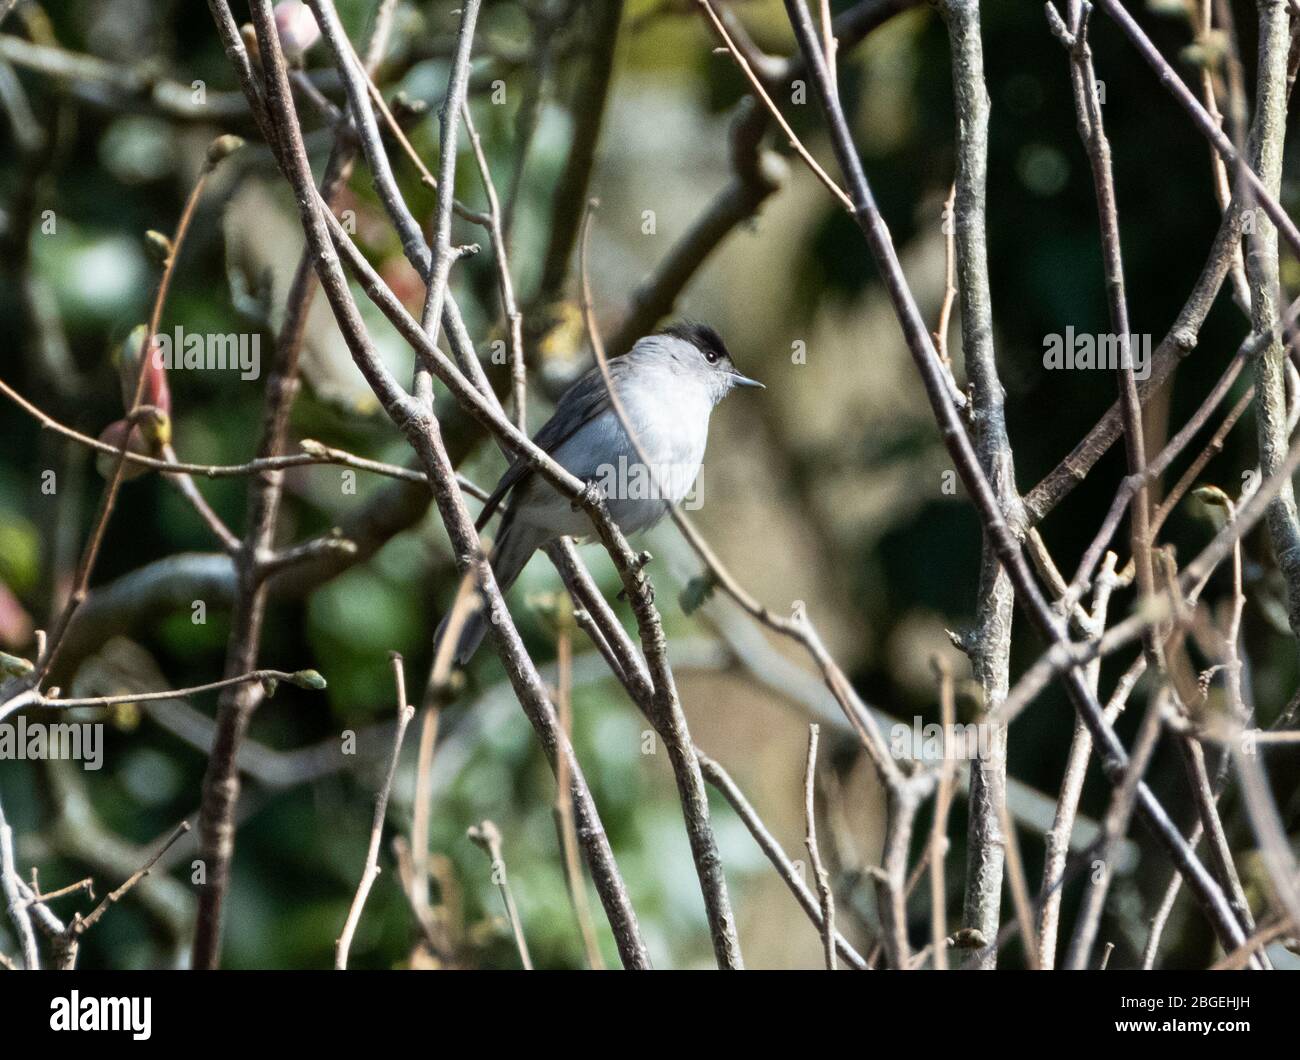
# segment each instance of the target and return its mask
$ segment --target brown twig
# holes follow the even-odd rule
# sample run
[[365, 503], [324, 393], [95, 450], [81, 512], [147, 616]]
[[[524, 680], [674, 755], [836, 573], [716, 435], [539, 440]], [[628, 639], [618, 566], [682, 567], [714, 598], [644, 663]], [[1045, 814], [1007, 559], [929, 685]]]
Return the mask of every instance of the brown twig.
[[[451, 232], [458, 132], [468, 88], [470, 55], [481, 0], [466, 0], [461, 6], [455, 53], [439, 117], [440, 143], [437, 209], [431, 246], [432, 259], [420, 321], [432, 343], [436, 343], [452, 267], [469, 248], [453, 246]], [[432, 372], [428, 365], [421, 362], [417, 351], [417, 368], [413, 391], [416, 399], [432, 407]]]
[[834, 899], [828, 873], [823, 863], [817, 839], [815, 812], [815, 781], [817, 750], [820, 730], [818, 725], [810, 723], [807, 758], [805, 770], [804, 791], [805, 844], [808, 852], [819, 899], [822, 916], [821, 931], [827, 971], [836, 971], [835, 942], [835, 914]]
[[502, 895], [508, 919], [524, 969], [529, 971], [533, 968], [517, 907], [512, 893], [502, 852], [501, 835], [496, 825], [491, 820], [486, 820], [468, 830], [468, 837], [489, 856], [493, 881], [498, 887]]
[[182, 821], [151, 858], [119, 887], [105, 896], [97, 906], [83, 919], [77, 913], [69, 925], [69, 931], [74, 937], [78, 937], [94, 926], [103, 916], [111, 906], [119, 901], [144, 878], [148, 876], [151, 870], [173, 844], [189, 831], [191, 827], [188, 821]]
[[763, 102], [795, 151], [817, 178], [846, 210], [853, 211], [853, 203], [848, 195], [821, 166], [806, 149], [769, 95], [764, 85], [720, 19], [710, 0], [697, 0], [725, 47], [729, 51], [754, 92]]
[[[558, 773], [553, 813], [562, 853], [562, 861], [567, 889], [577, 922], [588, 966], [591, 970], [603, 970], [604, 965], [595, 936], [580, 863], [566, 768], [562, 766]], [[563, 611], [557, 617], [557, 714], [561, 729], [571, 737], [572, 731], [572, 637], [569, 615]]]
[[[1146, 471], [1146, 446], [1141, 403], [1137, 388], [1119, 228], [1118, 211], [1109, 143], [1104, 127], [1097, 80], [1087, 37], [1091, 5], [1085, 1], [1074, 6], [1069, 28], [1050, 4], [1046, 8], [1051, 29], [1066, 48], [1071, 61], [1076, 111], [1093, 178], [1102, 242], [1104, 277], [1112, 331], [1119, 341], [1118, 378], [1128, 471], [1137, 486], [1129, 503], [1132, 551], [1140, 596], [1149, 596], [1154, 590], [1150, 529], [1151, 513]], [[1156, 652], [1154, 636], [1148, 640], [1148, 651]]]
[[939, 357], [947, 366], [951, 366], [948, 343], [951, 316], [958, 292], [956, 284], [956, 227], [954, 221], [954, 207], [957, 189], [954, 181], [945, 200], [942, 215], [942, 229], [945, 245], [945, 269], [944, 292], [935, 329], [932, 334]]
[[[721, 793], [742, 821], [821, 936], [824, 920], [817, 896], [807, 887], [794, 863], [790, 861], [747, 799], [722, 766], [697, 748], [697, 752], [704, 775], [711, 785]], [[835, 944], [839, 957], [856, 970], [868, 970], [870, 964], [836, 931]]]
[[1031, 970], [1037, 970], [1042, 967], [1037, 945], [1037, 937], [1034, 931], [1035, 919], [1015, 828], [1004, 801], [1000, 806], [1001, 828], [1006, 843], [1006, 869], [1027, 967]]
[[1212, 966], [1211, 970], [1232, 970], [1244, 967], [1259, 950], [1276, 940], [1285, 936], [1293, 930], [1294, 922], [1288, 918], [1283, 917], [1259, 930], [1238, 948], [1227, 954]]
[[[947, 899], [944, 866], [948, 847], [947, 828], [948, 816], [952, 802], [956, 759], [945, 746], [945, 753], [941, 763], [934, 812], [929, 839], [929, 857], [931, 916], [931, 939], [933, 967], [938, 970], [947, 969], [947, 939], [946, 908]], [[944, 734], [952, 733], [955, 722], [955, 692], [951, 669], [941, 657], [935, 663], [939, 680], [941, 724]]]
[[[1300, 254], [1300, 232], [1268, 186], [1263, 175], [1247, 164], [1231, 142], [1201, 105], [1119, 0], [1096, 0], [1096, 5], [1112, 19], [1156, 73], [1161, 84], [1188, 113], [1196, 127], [1220, 155], [1229, 168], [1243, 179], [1250, 195], [1277, 227], [1295, 254]], [[1282, 49], [1282, 67], [1285, 75], [1285, 45]], [[1281, 10], [1281, 3], [1271, 5]]]
[[21, 706], [35, 706], [58, 709], [67, 709], [85, 707], [104, 707], [117, 704], [159, 701], [184, 698], [215, 690], [253, 683], [263, 684], [281, 681], [305, 688], [319, 690], [325, 688], [325, 680], [315, 670], [304, 670], [291, 673], [272, 669], [261, 669], [212, 682], [180, 689], [154, 692], [141, 692], [93, 697], [65, 698], [56, 695], [42, 694], [34, 690], [19, 703], [17, 698], [0, 705], [0, 721], [7, 719]]
[[504, 233], [499, 198], [467, 101], [463, 106], [463, 116], [467, 135], [473, 151], [488, 202], [488, 224], [503, 311], [507, 329], [514, 403], [514, 419], [516, 425], [522, 433], [527, 430], [526, 404], [527, 386], [523, 339], [523, 317], [517, 303], [507, 255], [507, 241]]
[[[1042, 880], [1039, 893], [1039, 911], [1035, 946], [1040, 966], [1049, 970], [1055, 967], [1063, 879], [1074, 825], [1092, 751], [1092, 739], [1082, 721], [1076, 718], [1052, 826], [1045, 838], [1045, 855]], [[1105, 628], [1111, 595], [1117, 581], [1114, 569], [1118, 559], [1113, 552], [1107, 552], [1095, 585], [1092, 611], [1088, 618], [1087, 635], [1094, 639], [1101, 636]], [[1125, 705], [1127, 697], [1113, 696], [1105, 710], [1105, 718], [1112, 724]], [[1087, 678], [1094, 691], [1099, 689], [1100, 660], [1088, 665]], [[1142, 656], [1140, 660], [1145, 670], [1147, 660]]]
[[[309, 439], [303, 439], [298, 443], [303, 453], [254, 458], [241, 464], [217, 465], [183, 462], [178, 459], [153, 457], [131, 451], [126, 452], [125, 459], [130, 464], [156, 470], [167, 476], [198, 476], [208, 478], [246, 477], [294, 467], [328, 465], [351, 467], [402, 481], [425, 483], [428, 477], [421, 471], [373, 460]], [[41, 425], [94, 451], [114, 456], [121, 451], [117, 447], [83, 434], [51, 417], [0, 380], [0, 392], [37, 420]], [[465, 492], [481, 501], [487, 499], [488, 491], [458, 474], [458, 483]]]
[[93, 878], [88, 877], [67, 886], [48, 892], [41, 893], [36, 883], [36, 871], [34, 867], [32, 873], [31, 896], [23, 899], [26, 904], [47, 903], [57, 898], [66, 896], [84, 890], [92, 901], [94, 899]]
[[405, 732], [416, 710], [407, 702], [403, 660], [400, 654], [393, 651], [390, 655], [394, 674], [398, 705], [397, 723], [389, 765], [384, 781], [376, 797], [374, 813], [365, 863], [361, 879], [352, 901], [341, 933], [336, 942], [334, 967], [337, 971], [346, 969], [353, 937], [369, 893], [380, 872], [378, 861], [379, 851], [389, 798], [396, 773]]
[[1162, 715], [1167, 708], [1169, 697], [1167, 690], [1163, 688], [1151, 698], [1136, 737], [1124, 779], [1115, 789], [1104, 822], [1100, 851], [1094, 861], [1089, 883], [1064, 962], [1065, 968], [1082, 969], [1087, 967], [1113, 872], [1114, 845], [1126, 831], [1134, 808], [1139, 784], [1154, 752], [1162, 728]]

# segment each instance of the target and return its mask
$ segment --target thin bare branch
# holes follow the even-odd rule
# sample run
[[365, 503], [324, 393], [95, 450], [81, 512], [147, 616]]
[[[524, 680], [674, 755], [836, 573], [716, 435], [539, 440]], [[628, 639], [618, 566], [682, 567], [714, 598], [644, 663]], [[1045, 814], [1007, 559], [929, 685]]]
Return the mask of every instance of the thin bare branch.
[[403, 660], [400, 654], [393, 652], [390, 656], [394, 672], [398, 707], [397, 723], [389, 765], [384, 781], [376, 797], [374, 813], [364, 869], [341, 933], [336, 942], [334, 966], [336, 970], [346, 970], [353, 938], [369, 893], [380, 872], [378, 857], [387, 808], [406, 730], [415, 713], [415, 708], [407, 702]]
[[817, 752], [820, 728], [815, 724], [810, 724], [808, 747], [804, 784], [804, 814], [806, 834], [805, 841], [816, 884], [822, 916], [821, 929], [826, 967], [830, 971], [836, 971], [835, 942], [835, 914], [834, 899], [828, 873], [822, 860], [817, 838], [815, 806], [815, 781]]
[[484, 821], [468, 830], [468, 837], [489, 855], [493, 880], [501, 892], [510, 926], [524, 969], [532, 971], [532, 963], [518, 910], [510, 885], [502, 850], [501, 834], [495, 823], [489, 820]]

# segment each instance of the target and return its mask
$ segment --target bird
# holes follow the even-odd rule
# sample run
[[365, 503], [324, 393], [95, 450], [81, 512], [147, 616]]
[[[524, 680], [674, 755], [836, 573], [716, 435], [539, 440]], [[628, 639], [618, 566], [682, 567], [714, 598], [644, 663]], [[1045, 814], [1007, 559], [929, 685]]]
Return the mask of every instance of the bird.
[[[627, 354], [607, 360], [608, 372], [636, 441], [630, 439], [610, 398], [609, 387], [598, 364], [586, 372], [562, 394], [552, 416], [535, 434], [533, 442], [575, 477], [600, 487], [610, 516], [626, 536], [651, 528], [675, 505], [688, 496], [703, 464], [711, 410], [736, 387], [765, 388], [763, 384], [740, 373], [717, 330], [706, 324], [685, 320], [639, 339]], [[510, 465], [486, 500], [475, 526], [480, 532], [499, 508], [503, 513], [489, 561], [501, 593], [507, 592], [536, 550], [562, 537], [587, 537], [593, 532], [590, 517], [533, 470], [522, 455]], [[457, 666], [467, 666], [486, 632], [489, 616], [482, 602], [461, 627], [454, 656]], [[435, 656], [449, 619], [444, 618], [435, 636]]]

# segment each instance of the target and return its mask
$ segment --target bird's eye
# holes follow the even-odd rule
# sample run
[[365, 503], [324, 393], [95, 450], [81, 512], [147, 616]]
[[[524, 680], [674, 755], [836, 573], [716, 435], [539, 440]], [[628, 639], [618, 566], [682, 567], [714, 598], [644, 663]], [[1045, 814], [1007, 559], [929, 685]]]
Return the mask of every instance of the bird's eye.
[[716, 351], [709, 349], [705, 349], [704, 354], [707, 361], [711, 364], [718, 362], [718, 354]]

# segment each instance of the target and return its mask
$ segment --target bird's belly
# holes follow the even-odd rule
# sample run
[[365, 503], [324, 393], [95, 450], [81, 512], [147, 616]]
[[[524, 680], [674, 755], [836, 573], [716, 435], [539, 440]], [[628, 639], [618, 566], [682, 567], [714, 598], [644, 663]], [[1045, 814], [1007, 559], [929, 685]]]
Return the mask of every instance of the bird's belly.
[[[597, 483], [604, 495], [612, 518], [626, 534], [636, 533], [657, 523], [666, 514], [668, 503], [679, 503], [690, 493], [701, 468], [708, 417], [702, 417], [704, 430], [680, 429], [682, 419], [638, 416], [636, 408], [627, 410], [649, 464], [642, 461], [612, 410], [595, 420], [577, 437], [565, 442], [553, 453], [558, 463], [581, 480]], [[592, 532], [590, 517], [536, 476], [529, 485], [525, 502], [517, 507], [517, 518], [555, 533], [570, 536], [585, 536]]]
[[[547, 484], [538, 480], [536, 487], [530, 490], [526, 501], [517, 508], [515, 516], [518, 520], [547, 530], [556, 535], [583, 537], [593, 533], [591, 520], [585, 511], [574, 509], [572, 502], [562, 496]], [[643, 496], [638, 493], [626, 495], [616, 488], [610, 489], [598, 476], [591, 480], [600, 485], [606, 497], [607, 508], [614, 521], [625, 534], [632, 534], [651, 527], [667, 513], [667, 503], [663, 497], [654, 495]]]

